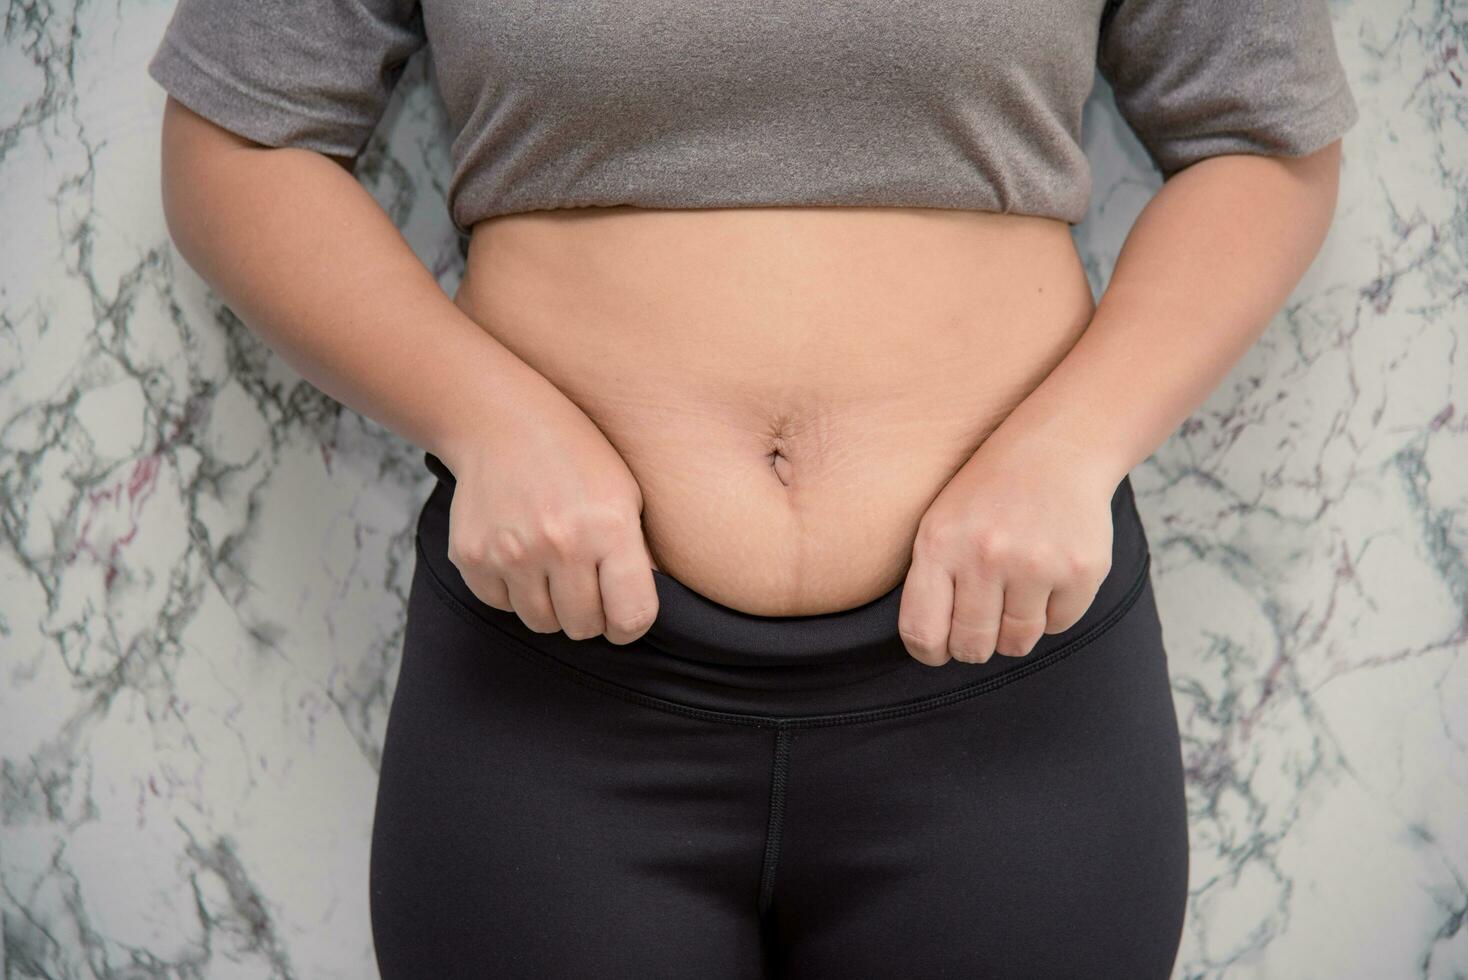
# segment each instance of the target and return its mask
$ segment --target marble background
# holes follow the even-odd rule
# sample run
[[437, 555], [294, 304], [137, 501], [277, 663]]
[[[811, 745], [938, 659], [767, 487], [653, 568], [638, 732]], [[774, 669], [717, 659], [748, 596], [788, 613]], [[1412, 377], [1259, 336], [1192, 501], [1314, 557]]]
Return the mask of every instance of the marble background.
[[[11, 0], [0, 59], [0, 839], [3, 978], [357, 978], [374, 976], [367, 903], [368, 846], [380, 745], [395, 680], [411, 561], [411, 521], [430, 484], [415, 448], [315, 391], [250, 334], [170, 247], [159, 204], [158, 125], [164, 94], [143, 72], [172, 4]], [[1468, 393], [1468, 8], [1451, 2], [1333, 1], [1339, 45], [1363, 114], [1346, 141], [1341, 207], [1325, 249], [1262, 340], [1201, 409], [1133, 476], [1150, 541], [1190, 779], [1193, 895], [1176, 977], [1443, 978], [1468, 976], [1468, 412], [1457, 401]], [[359, 172], [448, 291], [455, 288], [461, 260], [442, 202], [448, 150], [440, 104], [415, 61]], [[1099, 295], [1127, 229], [1158, 183], [1099, 78], [1084, 124], [1096, 180], [1092, 215], [1075, 233]]]

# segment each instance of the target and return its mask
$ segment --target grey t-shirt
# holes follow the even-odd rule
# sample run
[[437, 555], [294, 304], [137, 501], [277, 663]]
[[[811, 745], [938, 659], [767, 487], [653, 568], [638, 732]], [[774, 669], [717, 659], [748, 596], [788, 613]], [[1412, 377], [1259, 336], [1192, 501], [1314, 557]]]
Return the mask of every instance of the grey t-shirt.
[[260, 143], [346, 155], [359, 153], [378, 122], [406, 60], [425, 45], [454, 133], [448, 211], [461, 233], [485, 217], [542, 209], [620, 205], [665, 208], [771, 205], [881, 205], [955, 208], [1040, 215], [1078, 223], [1090, 203], [1091, 173], [1079, 142], [1082, 111], [1097, 70], [1111, 85], [1120, 112], [1164, 178], [1205, 157], [1228, 153], [1303, 155], [1340, 137], [1359, 115], [1338, 55], [1324, 0], [743, 0], [180, 0], [148, 71], [175, 98], [213, 122]]

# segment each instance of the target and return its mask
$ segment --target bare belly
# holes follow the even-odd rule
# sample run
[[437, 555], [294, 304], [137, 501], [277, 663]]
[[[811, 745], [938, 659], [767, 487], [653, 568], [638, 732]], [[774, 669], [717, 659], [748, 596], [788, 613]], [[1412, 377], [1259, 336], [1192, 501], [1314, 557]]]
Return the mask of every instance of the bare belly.
[[1046, 218], [940, 208], [740, 208], [686, 210], [591, 208], [531, 212], [492, 219], [475, 226], [457, 306], [577, 403], [622, 455], [643, 491], [643, 527], [655, 566], [711, 599], [745, 612], [784, 616], [830, 612], [857, 606], [891, 589], [905, 576], [919, 520], [936, 494], [1009, 412], [1044, 379], [1084, 331], [1095, 305], [1066, 223]]

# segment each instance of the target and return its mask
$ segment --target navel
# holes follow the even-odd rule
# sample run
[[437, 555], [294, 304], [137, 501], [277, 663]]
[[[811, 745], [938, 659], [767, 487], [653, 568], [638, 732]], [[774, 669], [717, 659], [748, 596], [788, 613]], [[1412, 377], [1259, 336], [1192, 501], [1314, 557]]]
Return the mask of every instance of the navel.
[[770, 465], [777, 479], [785, 486], [790, 486], [793, 478], [793, 466], [790, 460], [785, 454], [785, 443], [783, 437], [776, 436], [771, 439], [771, 448], [767, 456]]

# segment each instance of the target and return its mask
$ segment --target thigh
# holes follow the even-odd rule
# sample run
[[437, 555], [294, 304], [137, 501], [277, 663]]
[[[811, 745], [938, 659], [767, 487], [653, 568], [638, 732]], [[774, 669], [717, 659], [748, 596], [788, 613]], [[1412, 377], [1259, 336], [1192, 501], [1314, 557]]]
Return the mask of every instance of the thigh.
[[579, 684], [483, 627], [466, 621], [431, 585], [421, 561], [413, 580], [402, 665], [389, 716], [374, 815], [370, 874], [372, 930], [379, 967], [385, 980], [424, 977], [560, 978], [757, 977], [762, 957], [755, 906], [766, 819], [770, 735], [757, 729], [724, 726], [639, 705]]
[[1188, 835], [1180, 739], [1150, 582], [1130, 611], [1105, 634], [1054, 663], [976, 696], [891, 719], [796, 732], [787, 777], [786, 821], [772, 907], [783, 975], [808, 980], [873, 978], [903, 975], [978, 978], [1127, 978], [1163, 980], [1170, 975], [1181, 936], [1188, 879]]

